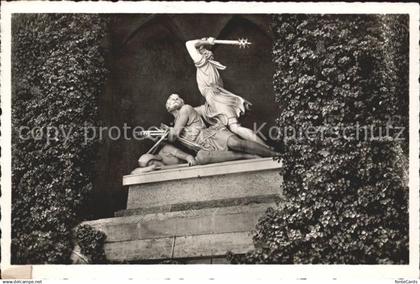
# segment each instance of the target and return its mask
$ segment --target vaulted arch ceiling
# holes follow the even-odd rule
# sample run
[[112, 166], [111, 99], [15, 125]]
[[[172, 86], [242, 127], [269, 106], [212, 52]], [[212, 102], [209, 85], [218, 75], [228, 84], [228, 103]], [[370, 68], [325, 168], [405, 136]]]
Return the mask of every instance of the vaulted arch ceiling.
[[135, 21], [122, 37], [122, 42], [116, 44], [122, 49], [130, 40], [144, 29], [153, 28], [154, 25], [158, 25], [163, 26], [177, 38], [182, 41], [186, 41], [189, 39], [198, 38], [206, 36], [212, 36], [218, 38], [226, 29], [228, 27], [239, 20], [244, 20], [249, 22], [258, 27], [261, 32], [271, 39], [270, 18], [268, 15], [247, 15], [237, 14], [233, 15], [227, 14], [219, 14], [215, 15], [211, 14], [153, 14], [149, 15], [141, 15], [136, 19], [132, 20]]

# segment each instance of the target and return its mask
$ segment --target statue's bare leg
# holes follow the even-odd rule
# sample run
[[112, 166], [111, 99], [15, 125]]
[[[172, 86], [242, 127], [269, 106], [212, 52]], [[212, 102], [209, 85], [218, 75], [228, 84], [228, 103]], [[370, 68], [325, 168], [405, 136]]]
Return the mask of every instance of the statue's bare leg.
[[248, 128], [243, 127], [238, 123], [233, 123], [228, 126], [231, 131], [239, 136], [245, 140], [246, 140], [258, 143], [264, 146], [264, 147], [268, 148], [270, 147], [250, 129]]
[[249, 159], [258, 158], [259, 156], [251, 154], [231, 151], [208, 151], [200, 150], [197, 154], [195, 158], [198, 163], [198, 164], [202, 165], [206, 164], [222, 162], [236, 160], [245, 159]]
[[234, 136], [231, 136], [228, 141], [228, 146], [230, 150], [252, 154], [258, 155], [264, 157], [270, 157], [277, 156], [280, 154], [258, 143], [252, 141], [244, 140]]

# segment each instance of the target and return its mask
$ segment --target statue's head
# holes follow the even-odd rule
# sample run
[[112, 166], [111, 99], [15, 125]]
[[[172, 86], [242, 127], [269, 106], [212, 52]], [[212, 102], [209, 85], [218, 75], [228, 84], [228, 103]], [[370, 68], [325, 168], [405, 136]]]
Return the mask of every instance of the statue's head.
[[[203, 45], [200, 45], [198, 49], [199, 53], [203, 55], [207, 59], [213, 60], [214, 59], [213, 52], [208, 49]], [[207, 38], [202, 38], [203, 41], [207, 41]]]
[[214, 58], [213, 52], [209, 50], [205, 47], [202, 44], [198, 49], [198, 51], [201, 53], [199, 54], [205, 55], [203, 56], [207, 59], [213, 60]]
[[179, 110], [184, 104], [184, 100], [177, 94], [171, 94], [167, 100], [166, 103], [166, 107], [167, 111], [171, 113], [172, 112], [176, 110]]
[[148, 154], [144, 154], [139, 158], [138, 162], [140, 167], [146, 167], [154, 165], [158, 167], [161, 167], [165, 165], [162, 161], [162, 158], [158, 155]]

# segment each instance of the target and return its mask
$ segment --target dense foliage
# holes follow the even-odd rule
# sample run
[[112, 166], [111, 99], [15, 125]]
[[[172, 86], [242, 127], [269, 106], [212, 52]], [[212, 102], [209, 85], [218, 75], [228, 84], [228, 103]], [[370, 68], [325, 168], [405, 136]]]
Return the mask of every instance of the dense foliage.
[[[71, 233], [83, 213], [83, 205], [92, 187], [92, 175], [95, 150], [95, 141], [84, 142], [84, 126], [96, 125], [97, 99], [101, 94], [106, 72], [102, 44], [106, 29], [106, 20], [97, 15], [48, 14], [14, 15], [13, 22], [12, 54], [13, 66], [12, 122], [13, 126], [12, 141], [12, 181], [13, 185], [12, 198], [12, 263], [18, 264], [29, 263], [67, 263], [73, 247]], [[53, 129], [48, 131], [46, 127], [56, 127], [58, 134]], [[28, 127], [22, 133], [22, 127]], [[69, 136], [66, 140], [64, 133]]]
[[81, 249], [81, 253], [87, 258], [89, 263], [98, 264], [102, 264], [107, 263], [104, 250], [104, 246], [106, 238], [106, 236], [103, 232], [99, 231], [88, 225], [81, 225], [76, 228], [75, 233], [75, 238], [77, 242]]
[[[254, 239], [256, 249], [244, 256], [230, 256], [233, 263], [334, 263], [360, 264], [387, 263], [408, 263], [408, 191], [406, 175], [407, 160], [400, 145], [409, 143], [388, 138], [378, 139], [379, 130], [403, 125], [407, 126], [408, 96], [408, 17], [403, 15], [275, 15], [273, 29], [275, 40], [273, 51], [275, 68], [274, 83], [276, 99], [281, 107], [278, 122], [280, 129], [289, 128], [289, 137], [293, 128], [298, 133], [316, 133], [285, 140], [284, 167], [284, 192], [287, 202], [282, 209], [269, 209], [263, 218], [259, 221]], [[368, 135], [365, 139], [364, 132], [357, 138], [357, 128], [369, 127]], [[339, 134], [347, 126], [347, 138]], [[389, 133], [395, 138], [399, 131], [395, 129]], [[373, 130], [374, 137], [370, 136], [371, 125]]]

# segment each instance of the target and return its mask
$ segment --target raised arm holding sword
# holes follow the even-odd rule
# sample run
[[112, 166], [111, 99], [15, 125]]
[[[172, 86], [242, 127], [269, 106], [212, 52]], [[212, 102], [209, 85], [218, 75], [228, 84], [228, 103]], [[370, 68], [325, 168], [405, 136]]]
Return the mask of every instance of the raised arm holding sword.
[[212, 52], [205, 47], [217, 44], [236, 45], [242, 48], [252, 44], [245, 39], [233, 40], [217, 40], [211, 37], [208, 38], [207, 38], [186, 41], [186, 48], [197, 69], [196, 79], [199, 91], [206, 99], [205, 109], [203, 117], [210, 125], [219, 124], [225, 125], [229, 130], [246, 140], [258, 143], [268, 148], [264, 141], [260, 138], [251, 130], [240, 125], [238, 121], [239, 116], [242, 115], [251, 103], [239, 96], [227, 90], [223, 86], [223, 81], [218, 70], [223, 70], [227, 67], [215, 60]]

